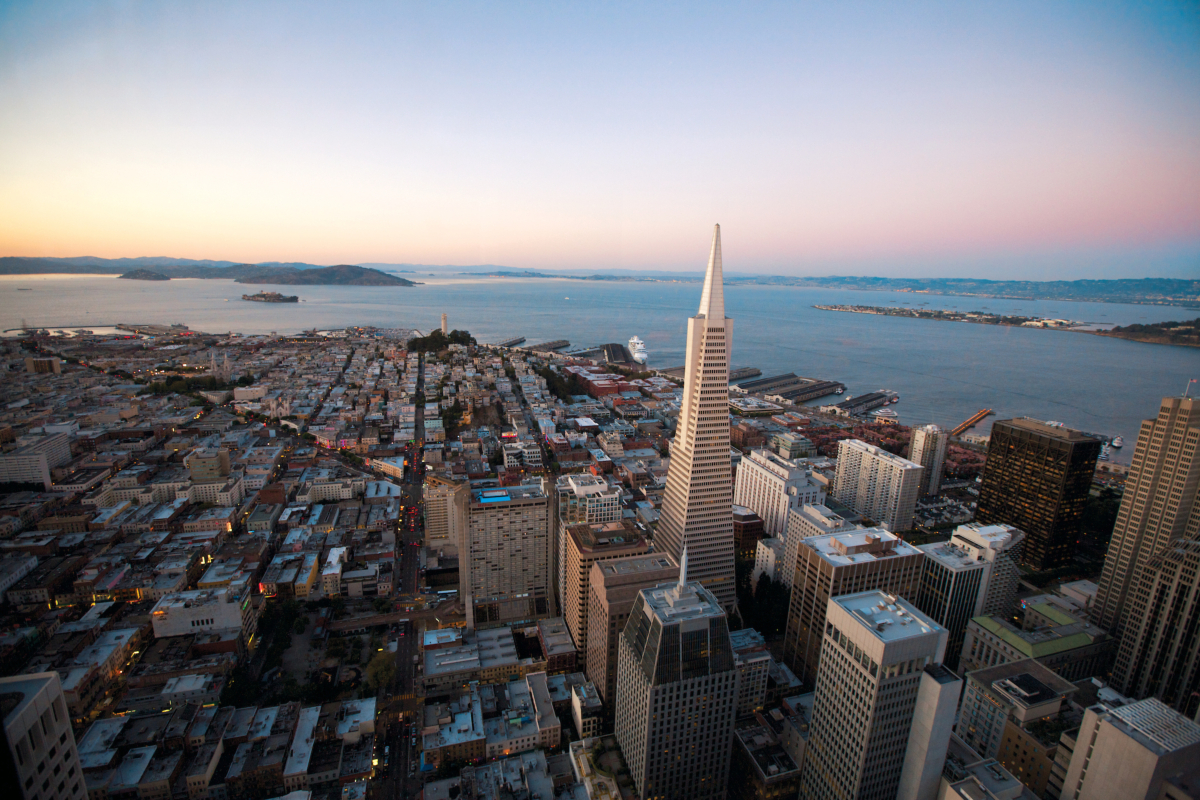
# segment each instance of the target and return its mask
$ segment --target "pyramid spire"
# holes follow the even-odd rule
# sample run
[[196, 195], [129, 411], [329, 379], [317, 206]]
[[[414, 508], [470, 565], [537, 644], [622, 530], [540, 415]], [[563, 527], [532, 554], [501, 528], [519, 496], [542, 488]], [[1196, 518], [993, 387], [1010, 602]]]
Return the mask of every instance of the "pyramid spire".
[[687, 548], [685, 544], [680, 561], [680, 575], [678, 585], [679, 590], [681, 591], [686, 587], [687, 579], [687, 568], [688, 564], [687, 553]]
[[714, 228], [712, 243], [699, 310], [699, 314], [710, 320], [723, 320], [725, 316], [723, 293], [723, 281], [720, 227], [718, 223]]

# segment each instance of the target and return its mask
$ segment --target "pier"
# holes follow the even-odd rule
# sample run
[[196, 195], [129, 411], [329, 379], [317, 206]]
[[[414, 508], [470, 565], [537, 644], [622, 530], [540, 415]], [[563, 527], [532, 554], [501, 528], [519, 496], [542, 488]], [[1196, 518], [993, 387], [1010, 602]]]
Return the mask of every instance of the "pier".
[[995, 412], [991, 409], [981, 409], [965, 421], [950, 431], [952, 436], [960, 436], [980, 422], [988, 416]]
[[844, 391], [845, 386], [841, 382], [798, 376], [791, 372], [779, 375], [746, 382], [735, 386], [731, 386], [731, 390], [745, 394], [758, 394], [769, 400], [778, 402], [799, 403]]
[[570, 346], [569, 340], [560, 339], [530, 346], [525, 348], [533, 352], [555, 352], [566, 348]]
[[494, 343], [494, 346], [501, 347], [514, 347], [526, 341], [526, 337], [513, 337], [513, 338], [502, 340]]

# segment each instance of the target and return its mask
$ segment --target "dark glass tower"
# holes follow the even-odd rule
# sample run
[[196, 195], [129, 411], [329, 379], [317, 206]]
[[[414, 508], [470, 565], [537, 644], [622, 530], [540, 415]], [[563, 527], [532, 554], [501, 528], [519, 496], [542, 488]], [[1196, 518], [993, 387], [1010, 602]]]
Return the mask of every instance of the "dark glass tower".
[[1071, 561], [1079, 536], [1080, 520], [1090, 489], [1102, 442], [1098, 438], [1061, 426], [1025, 418], [998, 421], [993, 425], [975, 520], [982, 523], [1000, 523], [1013, 525], [1026, 533], [1022, 562], [1036, 569], [1049, 569]]

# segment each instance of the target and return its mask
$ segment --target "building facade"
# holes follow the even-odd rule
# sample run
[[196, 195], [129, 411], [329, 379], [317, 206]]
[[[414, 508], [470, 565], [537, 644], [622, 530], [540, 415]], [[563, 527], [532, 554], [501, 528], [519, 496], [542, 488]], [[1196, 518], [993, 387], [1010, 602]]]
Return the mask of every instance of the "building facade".
[[1101, 445], [1101, 440], [1062, 426], [1025, 418], [996, 421], [992, 427], [976, 512], [977, 522], [1011, 524], [1026, 533], [1022, 562], [1038, 570], [1057, 567], [1069, 562], [1074, 553], [1080, 530], [1080, 519], [1090, 490]]
[[565, 576], [563, 588], [563, 615], [568, 629], [578, 651], [586, 654], [587, 646], [590, 578], [593, 564], [597, 562], [642, 555], [649, 551], [649, 545], [630, 521], [622, 520], [607, 523], [570, 525], [566, 530]]
[[921, 477], [920, 495], [925, 496], [938, 494], [942, 482], [946, 454], [950, 437], [950, 433], [936, 424], [930, 424], [913, 429], [910, 450], [909, 460], [923, 467], [925, 471]]
[[656, 545], [679, 562], [686, 547], [690, 555], [691, 579], [700, 581], [729, 611], [736, 603], [734, 543], [732, 525], [732, 465], [730, 459], [728, 381], [733, 323], [725, 315], [720, 230], [716, 225], [698, 314], [688, 320], [684, 395], [671, 452], [666, 485], [656, 536]]
[[874, 446], [858, 440], [844, 440], [838, 443], [838, 460], [832, 493], [836, 499], [889, 531], [895, 532], [910, 530], [924, 470], [919, 465]]
[[468, 541], [460, 554], [460, 596], [466, 605], [468, 626], [486, 626], [538, 618], [549, 615], [548, 500], [542, 483], [495, 489], [473, 490], [468, 509]]
[[766, 449], [755, 449], [740, 462], [735, 484], [733, 502], [754, 511], [763, 520], [764, 532], [769, 537], [786, 535], [789, 513], [805, 504], [818, 504], [824, 501], [824, 489], [812, 480], [811, 470], [796, 462], [780, 456]]
[[718, 598], [698, 582], [686, 583], [687, 558], [685, 554], [680, 582], [640, 591], [619, 642], [615, 734], [640, 797], [647, 800], [687, 797], [693, 800], [720, 800], [725, 797], [732, 735], [737, 705], [739, 672], [735, 668], [726, 617]]
[[0, 710], [3, 714], [4, 730], [15, 775], [23, 800], [87, 800], [88, 793], [66, 703], [58, 674], [53, 672], [0, 677]]

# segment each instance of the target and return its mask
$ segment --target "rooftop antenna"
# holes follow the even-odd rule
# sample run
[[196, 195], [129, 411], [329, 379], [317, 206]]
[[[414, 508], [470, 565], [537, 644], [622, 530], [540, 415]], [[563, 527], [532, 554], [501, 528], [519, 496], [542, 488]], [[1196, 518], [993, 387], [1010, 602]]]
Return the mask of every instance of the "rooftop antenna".
[[1190, 379], [1186, 387], [1185, 386], [1185, 391], [1183, 395], [1184, 398], [1188, 398], [1191, 386], [1193, 384], [1197, 383], [1197, 379]]
[[685, 544], [681, 557], [680, 568], [680, 576], [678, 585], [678, 589], [682, 591], [685, 589], [687, 581], [687, 548]]

